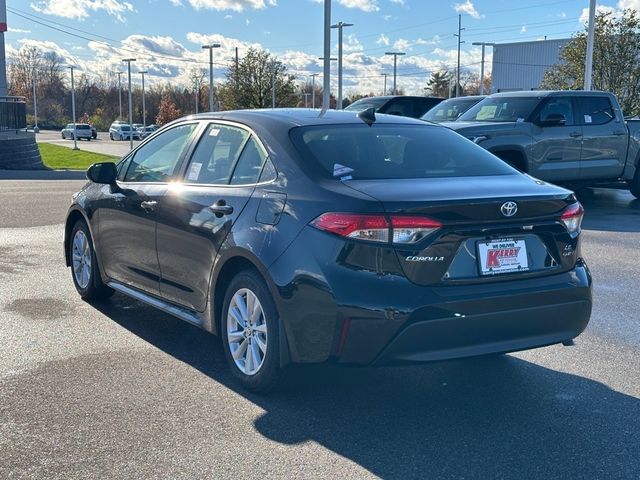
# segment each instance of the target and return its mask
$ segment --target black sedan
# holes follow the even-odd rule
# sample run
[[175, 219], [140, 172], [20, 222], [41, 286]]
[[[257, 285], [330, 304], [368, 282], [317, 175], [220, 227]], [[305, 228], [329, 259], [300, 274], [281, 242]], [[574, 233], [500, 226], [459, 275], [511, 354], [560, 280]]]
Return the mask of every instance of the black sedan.
[[444, 127], [407, 118], [377, 115], [370, 109], [359, 114], [329, 111], [324, 116], [310, 110], [274, 110], [209, 113], [180, 119], [157, 131], [118, 163], [97, 163], [86, 172], [90, 182], [75, 195], [65, 225], [64, 250], [76, 289], [84, 300], [103, 299], [118, 291], [220, 335], [231, 369], [248, 389], [263, 390], [273, 386], [287, 364], [331, 361], [365, 365], [401, 364], [508, 352], [570, 341], [585, 329], [591, 313], [591, 275], [580, 254], [579, 239], [583, 209], [571, 192], [516, 171], [480, 147]]

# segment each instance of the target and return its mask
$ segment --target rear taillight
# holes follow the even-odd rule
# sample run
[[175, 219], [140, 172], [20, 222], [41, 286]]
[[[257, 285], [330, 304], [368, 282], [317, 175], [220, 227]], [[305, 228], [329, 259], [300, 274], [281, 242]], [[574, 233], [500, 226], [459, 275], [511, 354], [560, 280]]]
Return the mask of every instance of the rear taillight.
[[565, 225], [569, 233], [573, 235], [574, 234], [579, 233], [584, 214], [584, 210], [582, 206], [579, 202], [573, 204], [568, 206], [562, 213], [560, 219]]
[[441, 227], [441, 223], [432, 219], [424, 217], [395, 215], [390, 216], [344, 213], [332, 213], [324, 213], [310, 223], [313, 227], [348, 238], [382, 243], [413, 244], [418, 242]]

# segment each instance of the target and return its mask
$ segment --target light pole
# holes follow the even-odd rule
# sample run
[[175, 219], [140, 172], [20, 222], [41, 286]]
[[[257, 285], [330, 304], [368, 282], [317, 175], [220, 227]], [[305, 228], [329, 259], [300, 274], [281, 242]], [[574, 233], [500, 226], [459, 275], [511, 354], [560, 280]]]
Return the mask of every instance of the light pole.
[[276, 100], [275, 69], [275, 61], [276, 60], [272, 59], [271, 64], [271, 72], [272, 94], [272, 109], [275, 109], [276, 104]]
[[305, 100], [305, 108], [308, 108], [308, 98], [310, 94], [309, 92], [305, 92], [303, 93]]
[[34, 118], [35, 122], [34, 129], [34, 133], [39, 133], [38, 120], [37, 106], [36, 85], [36, 71], [34, 68], [33, 75], [33, 94], [34, 114]]
[[71, 74], [71, 85], [72, 107], [72, 116], [73, 130], [74, 150], [78, 150], [77, 144], [76, 125], [75, 95], [74, 73], [74, 65], [69, 66]]
[[393, 81], [393, 95], [397, 94], [396, 84], [397, 68], [397, 57], [405, 55], [405, 53], [403, 52], [385, 52], [385, 55], [393, 55], [394, 59]]
[[460, 59], [461, 43], [465, 43], [461, 39], [461, 33], [464, 29], [461, 26], [461, 14], [459, 14], [458, 33], [453, 35], [458, 37], [457, 48], [457, 62], [456, 85], [456, 97], [460, 97]]
[[320, 74], [316, 73], [314, 73], [310, 75], [312, 78], [312, 108], [314, 109], [316, 108], [315, 97], [315, 78]]
[[217, 43], [211, 44], [202, 46], [202, 49], [209, 49], [209, 106], [211, 112], [215, 111], [214, 100], [214, 95], [213, 72], [213, 49], [222, 47]]
[[130, 130], [129, 131], [130, 149], [133, 149], [133, 137], [132, 114], [132, 99], [131, 76], [131, 62], [135, 62], [137, 60], [134, 58], [129, 58], [121, 60], [127, 63], [128, 81], [128, 121]]
[[354, 24], [342, 22], [338, 22], [337, 24], [331, 26], [331, 28], [337, 28], [339, 37], [338, 44], [338, 90], [337, 109], [342, 111], [342, 74], [343, 66], [342, 68], [343, 54], [343, 28], [353, 26]]
[[[330, 108], [330, 83], [329, 85], [329, 93], [328, 91], [329, 98], [329, 102], [326, 109], [325, 108], [323, 104], [323, 109], [325, 110], [329, 108]], [[335, 57], [330, 57], [329, 60], [329, 64], [331, 61], [335, 61], [338, 59]], [[319, 60], [324, 61], [325, 59], [325, 57], [319, 57]], [[323, 103], [324, 101], [324, 90], [323, 92]], [[323, 82], [323, 84], [325, 83], [327, 82]], [[330, 73], [330, 68], [329, 71]]]
[[198, 81], [198, 77], [196, 72], [193, 77], [194, 82], [195, 94], [195, 114], [199, 114], [199, 98]]
[[484, 77], [485, 55], [485, 46], [494, 46], [496, 43], [486, 42], [473, 42], [472, 45], [476, 46], [480, 45], [482, 48], [481, 62], [480, 83], [480, 95], [484, 95]]
[[595, 28], [595, 20], [596, 0], [590, 0], [589, 13], [588, 35], [587, 40], [587, 47], [585, 65], [584, 86], [584, 90], [591, 90], [592, 86], [592, 68], [594, 44]]
[[147, 72], [149, 71], [143, 70], [139, 72], [141, 74], [142, 80], [142, 103], [143, 125], [143, 135], [147, 134], [146, 133], [146, 114], [145, 93], [145, 74], [149, 73]]
[[121, 76], [124, 72], [119, 71], [116, 73], [118, 77], [118, 82], [119, 102], [119, 115], [118, 119], [122, 121], [122, 105], [121, 84]]
[[383, 95], [386, 95], [387, 89], [387, 78], [389, 74], [387, 73], [383, 73], [382, 76], [384, 76], [384, 84]]
[[324, 32], [323, 51], [324, 56], [323, 69], [324, 76], [323, 79], [323, 98], [321, 114], [322, 116], [330, 106], [330, 61], [331, 25], [331, 0], [324, 0], [324, 23], [323, 34]]

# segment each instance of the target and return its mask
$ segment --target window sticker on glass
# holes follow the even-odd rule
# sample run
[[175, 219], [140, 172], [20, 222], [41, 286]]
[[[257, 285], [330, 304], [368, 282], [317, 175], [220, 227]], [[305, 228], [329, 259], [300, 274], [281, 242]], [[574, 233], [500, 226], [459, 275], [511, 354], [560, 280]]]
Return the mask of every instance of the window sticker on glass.
[[192, 163], [190, 167], [189, 172], [187, 176], [187, 180], [195, 181], [199, 178], [200, 170], [201, 172], [202, 163]]
[[592, 119], [591, 115], [584, 115], [584, 122], [587, 123], [592, 123]]
[[333, 176], [336, 177], [342, 177], [350, 174], [354, 172], [354, 169], [350, 168], [350, 167], [339, 164], [335, 163], [337, 164], [334, 164], [333, 172]]
[[220, 131], [220, 129], [219, 129], [214, 128], [210, 130], [209, 135], [210, 136], [217, 137]]

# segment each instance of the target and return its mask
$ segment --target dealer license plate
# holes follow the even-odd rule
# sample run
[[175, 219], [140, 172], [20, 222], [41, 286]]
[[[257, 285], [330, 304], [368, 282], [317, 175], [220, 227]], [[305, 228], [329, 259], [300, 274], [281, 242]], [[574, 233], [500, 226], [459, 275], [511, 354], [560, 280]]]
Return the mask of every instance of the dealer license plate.
[[478, 258], [481, 275], [490, 275], [511, 273], [529, 270], [526, 248], [526, 244], [524, 240], [508, 239], [497, 239], [499, 240], [484, 241], [478, 242]]

